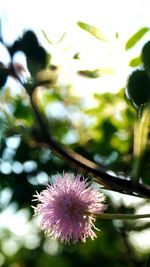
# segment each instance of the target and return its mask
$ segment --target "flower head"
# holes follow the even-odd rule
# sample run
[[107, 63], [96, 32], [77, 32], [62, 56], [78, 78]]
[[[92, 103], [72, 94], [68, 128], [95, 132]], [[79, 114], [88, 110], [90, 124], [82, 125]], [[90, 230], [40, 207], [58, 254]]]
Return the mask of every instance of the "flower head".
[[97, 236], [93, 230], [97, 228], [94, 225], [95, 220], [96, 220], [94, 215], [102, 213], [106, 208], [107, 206], [102, 203], [105, 199], [104, 195], [94, 188], [85, 180], [80, 175], [74, 176], [74, 174], [68, 173], [63, 173], [63, 175], [59, 174], [55, 176], [55, 180], [44, 190], [39, 194], [37, 193], [35, 197], [38, 202], [37, 207], [34, 207], [35, 214], [41, 214], [41, 228], [46, 232], [54, 239], [59, 238], [63, 242], [68, 243], [72, 242], [75, 243], [81, 241], [85, 242], [88, 236], [94, 239]]

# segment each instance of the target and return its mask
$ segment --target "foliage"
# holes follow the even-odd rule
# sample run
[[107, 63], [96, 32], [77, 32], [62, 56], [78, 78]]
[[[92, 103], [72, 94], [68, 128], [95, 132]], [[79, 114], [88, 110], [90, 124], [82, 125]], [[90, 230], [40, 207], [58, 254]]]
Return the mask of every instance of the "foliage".
[[132, 46], [133, 48], [135, 44], [149, 31], [149, 28], [145, 27], [142, 28], [135, 33], [132, 37], [130, 37], [126, 44], [125, 49], [127, 50], [132, 48]]
[[109, 42], [108, 41], [101, 31], [99, 30], [101, 29], [96, 28], [96, 27], [80, 21], [77, 23], [80, 28], [88, 32], [98, 39], [105, 42]]
[[[16, 217], [21, 210], [26, 218], [26, 223], [28, 230], [26, 234], [15, 235], [3, 225], [0, 237], [1, 259], [5, 258], [3, 267], [10, 266], [14, 263], [20, 266], [34, 267], [49, 266], [75, 266], [79, 265], [86, 266], [116, 266], [124, 267], [145, 266], [149, 253], [136, 250], [132, 245], [129, 238], [132, 232], [148, 229], [149, 225], [146, 221], [133, 223], [129, 220], [120, 222], [116, 220], [98, 220], [97, 225], [102, 231], [97, 233], [98, 237], [94, 242], [89, 240], [84, 244], [69, 246], [51, 240], [40, 232], [38, 222], [33, 218], [32, 197], [36, 191], [40, 192], [49, 180], [49, 176], [58, 172], [69, 171], [76, 173], [83, 171], [89, 178], [94, 175], [82, 166], [71, 165], [69, 161], [65, 158], [70, 150], [81, 155], [96, 163], [98, 167], [115, 175], [112, 177], [123, 177], [126, 183], [130, 176], [131, 186], [134, 179], [131, 166], [137, 166], [138, 162], [134, 151], [134, 124], [137, 119], [137, 114], [141, 117], [144, 112], [143, 104], [149, 105], [149, 87], [142, 87], [144, 81], [139, 81], [139, 72], [149, 85], [149, 77], [145, 70], [137, 70], [130, 75], [127, 90], [127, 97], [125, 97], [125, 87], [116, 93], [93, 94], [90, 106], [86, 106], [86, 99], [74, 95], [72, 86], [67, 84], [63, 87], [59, 84], [58, 79], [60, 72], [57, 66], [52, 66], [51, 57], [42, 46], [33, 31], [27, 31], [7, 49], [10, 53], [11, 61], [8, 67], [1, 63], [0, 68], [1, 101], [0, 132], [1, 136], [0, 157], [0, 167], [1, 181], [0, 186], [2, 194], [0, 208], [4, 212], [9, 206]], [[130, 213], [134, 214], [137, 210], [138, 204], [128, 206], [122, 201], [116, 203], [109, 193], [109, 189], [127, 194], [135, 194], [131, 189], [119, 187], [107, 183], [103, 186], [106, 190], [108, 207], [109, 212]], [[134, 174], [139, 175], [142, 182], [143, 188], [148, 188], [150, 171], [149, 160], [149, 144], [148, 136], [145, 136], [145, 143], [142, 149], [142, 158], [139, 149], [140, 159], [140, 174], [138, 169]], [[20, 50], [25, 53], [29, 74], [23, 83], [21, 78], [22, 72], [16, 71], [13, 56]], [[100, 40], [106, 41], [100, 31], [95, 27], [82, 22], [78, 22], [79, 27], [85, 30]], [[144, 27], [126, 42], [126, 50], [134, 46], [149, 29]], [[20, 95], [14, 92], [15, 88], [6, 87], [8, 76], [13, 76], [22, 89]], [[99, 69], [93, 70], [78, 70], [78, 73], [91, 78], [99, 77]], [[133, 67], [139, 65], [141, 61], [135, 64], [132, 59], [129, 64]], [[47, 131], [54, 138], [55, 142], [47, 136]], [[143, 206], [147, 201], [146, 196], [142, 203]], [[135, 191], [142, 184], [136, 184]], [[11, 247], [17, 248], [11, 254]], [[149, 122], [143, 126], [149, 127]], [[57, 141], [62, 150], [57, 147]], [[57, 153], [62, 151], [62, 157]], [[40, 129], [42, 117], [42, 129]], [[141, 192], [137, 190], [139, 197]], [[1, 38], [3, 45], [5, 44]]]

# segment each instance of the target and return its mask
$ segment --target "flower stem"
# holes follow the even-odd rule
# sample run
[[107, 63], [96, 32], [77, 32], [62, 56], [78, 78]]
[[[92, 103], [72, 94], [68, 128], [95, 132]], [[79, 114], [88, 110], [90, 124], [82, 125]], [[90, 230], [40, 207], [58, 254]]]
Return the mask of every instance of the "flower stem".
[[134, 214], [136, 215], [132, 214], [112, 214], [110, 213], [106, 214], [108, 213], [97, 214], [95, 213], [94, 215], [99, 218], [104, 219], [110, 219], [125, 220], [131, 220], [136, 219], [149, 218], [150, 216], [150, 214]]
[[149, 127], [150, 123], [150, 105], [148, 105], [144, 108], [143, 112], [142, 117], [135, 125], [134, 132], [134, 158], [132, 171], [132, 175], [134, 183], [137, 184], [139, 181], [141, 175], [141, 171], [143, 156], [145, 151], [148, 138]]

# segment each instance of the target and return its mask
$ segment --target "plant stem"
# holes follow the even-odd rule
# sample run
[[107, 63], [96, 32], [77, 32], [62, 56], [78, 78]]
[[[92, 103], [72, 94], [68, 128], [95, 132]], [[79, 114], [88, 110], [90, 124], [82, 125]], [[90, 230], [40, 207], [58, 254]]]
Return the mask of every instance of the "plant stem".
[[[48, 126], [45, 117], [43, 117], [38, 107], [36, 99], [36, 88], [41, 85], [41, 83], [32, 85], [32, 89], [30, 93], [27, 85], [22, 83], [18, 76], [18, 81], [23, 85], [26, 90], [27, 94], [29, 95], [31, 104], [33, 109], [39, 130], [40, 135], [41, 133], [42, 142], [49, 147], [60, 156], [64, 159], [65, 159], [72, 163], [72, 165], [76, 165], [78, 169], [87, 173], [91, 176], [91, 175], [96, 177], [96, 182], [104, 186], [109, 190], [116, 191], [125, 194], [127, 194], [140, 197], [149, 198], [150, 198], [150, 188], [142, 185], [143, 184], [137, 184], [135, 188], [131, 180], [124, 179], [116, 176], [114, 176], [108, 173], [100, 166], [72, 150], [66, 147], [63, 147], [62, 144], [57, 143], [53, 138], [49, 132]], [[42, 82], [43, 85], [46, 82]]]
[[145, 151], [148, 138], [149, 127], [150, 123], [150, 105], [149, 105], [145, 107], [143, 111], [142, 118], [135, 124], [134, 133], [134, 158], [132, 171], [132, 175], [134, 183], [136, 184], [138, 183], [141, 176], [141, 171], [143, 156]]
[[99, 214], [95, 213], [94, 215], [99, 218], [104, 219], [111, 219], [124, 220], [128, 220], [139, 219], [146, 218], [150, 218], [150, 214], [117, 214], [105, 213]]

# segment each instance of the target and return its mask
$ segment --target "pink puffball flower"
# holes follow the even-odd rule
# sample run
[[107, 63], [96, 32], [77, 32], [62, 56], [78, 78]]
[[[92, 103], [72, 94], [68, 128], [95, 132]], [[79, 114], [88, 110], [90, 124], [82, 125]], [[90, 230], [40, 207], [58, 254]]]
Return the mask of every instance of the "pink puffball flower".
[[107, 206], [103, 204], [105, 197], [103, 194], [98, 191], [98, 189], [93, 187], [80, 175], [75, 176], [74, 174], [68, 173], [61, 174], [56, 175], [54, 181], [44, 190], [39, 194], [37, 193], [34, 200], [38, 202], [37, 207], [33, 207], [35, 214], [41, 215], [41, 228], [53, 239], [59, 238], [61, 242], [68, 243], [76, 243], [79, 241], [85, 242], [88, 237], [91, 237], [92, 241], [96, 236], [94, 229], [98, 230], [94, 224], [95, 220], [95, 215], [103, 213]]

